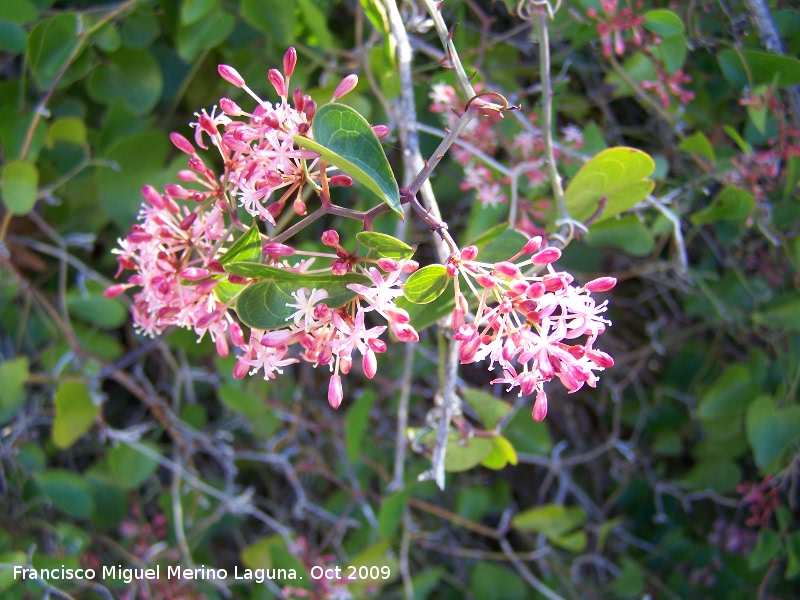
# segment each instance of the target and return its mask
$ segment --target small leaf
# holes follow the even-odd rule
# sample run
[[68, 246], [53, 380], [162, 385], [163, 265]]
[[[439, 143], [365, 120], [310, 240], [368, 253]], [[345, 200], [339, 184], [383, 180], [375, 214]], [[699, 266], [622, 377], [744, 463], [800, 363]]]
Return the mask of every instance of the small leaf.
[[521, 531], [542, 533], [551, 540], [570, 533], [585, 522], [586, 516], [583, 510], [579, 507], [566, 507], [562, 505], [551, 504], [527, 510], [518, 514], [512, 520], [512, 525]]
[[796, 531], [787, 535], [786, 544], [786, 548], [788, 556], [787, 565], [785, 572], [785, 576], [788, 581], [800, 575], [800, 531]]
[[2, 168], [2, 194], [5, 205], [12, 214], [19, 215], [25, 214], [32, 210], [36, 203], [38, 191], [39, 172], [34, 164], [24, 161], [10, 161]]
[[136, 114], [142, 114], [151, 110], [162, 96], [163, 80], [160, 65], [148, 49], [121, 49], [108, 56], [108, 60], [92, 72], [87, 85], [88, 93], [95, 101], [105, 104], [109, 104], [120, 98], [129, 110]]
[[180, 21], [181, 25], [189, 25], [199, 20], [208, 14], [214, 8], [219, 5], [217, 0], [182, 0], [180, 8]]
[[475, 388], [466, 388], [462, 390], [462, 395], [477, 413], [486, 429], [494, 429], [499, 423], [504, 416], [510, 412], [512, 408], [509, 403], [499, 399], [487, 392], [483, 390]]
[[393, 493], [383, 500], [378, 515], [378, 531], [381, 537], [388, 540], [395, 537], [401, 521], [407, 498], [412, 489], [409, 488]]
[[[110, 469], [116, 480], [127, 490], [132, 490], [137, 488], [154, 475], [158, 467], [158, 463], [150, 456], [127, 444], [123, 443], [109, 451], [108, 458]], [[143, 444], [155, 453], [160, 454], [159, 448], [152, 444]]]
[[712, 145], [706, 136], [701, 132], [696, 132], [680, 141], [679, 148], [683, 151], [698, 155], [712, 162], [716, 162], [715, 153]]
[[654, 183], [646, 178], [655, 170], [655, 163], [649, 155], [637, 149], [625, 147], [615, 147], [601, 152], [584, 164], [569, 184], [565, 193], [565, 200], [571, 217], [579, 221], [584, 221], [594, 216], [593, 224], [617, 215], [633, 207], [645, 198], [653, 189]]
[[445, 470], [449, 472], [462, 472], [473, 468], [481, 463], [491, 452], [494, 446], [490, 440], [486, 438], [475, 437], [464, 440], [457, 433], [451, 433], [447, 445], [445, 461]]
[[568, 534], [560, 536], [554, 536], [550, 538], [552, 543], [556, 546], [560, 547], [570, 552], [577, 554], [581, 553], [585, 548], [587, 544], [587, 536], [586, 532], [582, 530], [578, 530]]
[[745, 141], [736, 129], [729, 125], [724, 125], [723, 129], [728, 136], [735, 142], [741, 151], [745, 154], [750, 154], [752, 151], [752, 147], [749, 143]]
[[67, 381], [58, 386], [55, 396], [55, 418], [53, 423], [52, 438], [55, 445], [61, 449], [69, 448], [91, 428], [99, 412], [99, 407], [93, 403], [87, 385], [80, 382]]
[[264, 34], [277, 45], [284, 48], [294, 43], [296, 37], [295, 32], [297, 28], [296, 13], [294, 3], [283, 0], [243, 0], [241, 4], [240, 13], [243, 20], [257, 30]]
[[84, 296], [75, 291], [67, 295], [67, 309], [71, 315], [98, 327], [106, 329], [116, 329], [127, 321], [129, 314], [128, 310], [120, 300], [105, 298], [100, 294]]
[[57, 469], [50, 469], [39, 474], [34, 478], [44, 493], [52, 503], [71, 517], [78, 519], [89, 518], [95, 510], [95, 506], [90, 486], [86, 482], [80, 475], [69, 471]]
[[395, 237], [385, 234], [377, 232], [360, 232], [356, 236], [359, 243], [370, 249], [369, 258], [390, 258], [396, 260], [404, 260], [410, 258], [416, 250]]
[[716, 196], [710, 205], [692, 215], [691, 220], [693, 224], [700, 225], [723, 220], [744, 220], [752, 213], [755, 202], [754, 197], [748, 191], [733, 187], [726, 187]]
[[774, 559], [779, 557], [783, 554], [780, 536], [774, 531], [765, 528], [760, 530], [755, 548], [750, 553], [748, 557], [748, 566], [751, 571], [761, 568]]
[[53, 148], [54, 144], [58, 142], [62, 142], [80, 145], [86, 144], [87, 138], [87, 127], [83, 120], [76, 117], [65, 117], [55, 121], [48, 130], [47, 137], [45, 142], [48, 148]]
[[753, 451], [756, 465], [760, 467], [767, 465], [783, 455], [800, 436], [800, 406], [791, 406], [778, 410], [772, 398], [766, 396], [762, 396], [752, 403], [747, 410], [746, 419], [746, 429], [748, 441]]
[[450, 282], [451, 277], [447, 275], [447, 270], [443, 265], [433, 264], [424, 267], [411, 274], [403, 286], [403, 292], [405, 297], [410, 301], [419, 304], [427, 304], [437, 299], [444, 291]]
[[[177, 53], [184, 62], [189, 63], [195, 59], [200, 53], [215, 47], [224, 42], [233, 31], [236, 25], [236, 18], [220, 6], [216, 6], [203, 18], [187, 26], [182, 26], [178, 31], [176, 42]], [[268, 16], [274, 18], [274, 13]]]
[[752, 400], [756, 392], [756, 388], [751, 379], [750, 370], [746, 364], [739, 363], [727, 366], [700, 398], [698, 404], [698, 415], [701, 420], [715, 420], [742, 414]]
[[789, 293], [779, 296], [752, 314], [753, 323], [759, 326], [777, 330], [787, 330], [800, 332], [800, 296], [795, 293]]
[[[37, 84], [41, 89], [45, 89], [57, 82], [57, 78], [62, 69], [67, 66], [73, 52], [80, 42], [77, 12], [65, 12], [53, 17], [39, 22], [31, 31], [28, 38], [27, 60]], [[57, 83], [62, 86], [71, 82], [71, 78], [63, 79]]]
[[741, 480], [742, 474], [741, 470], [733, 459], [719, 457], [709, 457], [696, 463], [682, 479], [678, 482], [681, 486], [693, 491], [700, 491], [711, 490], [720, 494], [726, 494], [733, 491]]
[[337, 103], [328, 103], [318, 109], [312, 121], [312, 129], [314, 140], [298, 135], [292, 137], [299, 146], [319, 153], [324, 161], [341, 169], [368, 189], [384, 202], [403, 219], [403, 214], [398, 187], [392, 171], [380, 142], [368, 122], [356, 111], [348, 106]]
[[618, 248], [630, 255], [639, 257], [646, 256], [652, 251], [655, 245], [655, 239], [649, 229], [634, 215], [628, 215], [618, 219], [608, 220], [596, 225], [591, 226], [589, 232], [585, 237], [585, 243], [591, 246], [601, 246]]
[[514, 465], [518, 464], [518, 458], [515, 449], [508, 439], [500, 435], [491, 438], [493, 445], [492, 451], [484, 460], [481, 464], [489, 469], [498, 470], [503, 468], [508, 464]]
[[718, 53], [717, 59], [724, 77], [739, 93], [749, 86], [754, 87], [761, 85], [775, 85], [780, 88], [800, 84], [800, 60], [793, 57], [780, 55], [753, 49], [739, 49], [729, 48]]
[[350, 407], [347, 412], [345, 419], [345, 435], [347, 455], [351, 462], [356, 463], [359, 459], [362, 443], [369, 424], [369, 417], [377, 397], [374, 391], [369, 389], [364, 391], [361, 395]]
[[16, 358], [0, 362], [0, 404], [0, 410], [14, 406], [24, 390], [24, 386], [29, 376], [29, 362], [26, 356]]
[[281, 425], [281, 421], [267, 406], [262, 399], [229, 385], [224, 385], [217, 390], [221, 402], [229, 409], [243, 416], [247, 424], [256, 436], [265, 439], [272, 437]]
[[684, 32], [684, 26], [681, 20], [674, 12], [663, 9], [651, 10], [644, 13], [645, 22], [644, 24], [645, 28], [659, 36], [670, 36]]
[[255, 223], [247, 232], [236, 240], [227, 251], [219, 259], [221, 264], [225, 266], [233, 262], [256, 262], [262, 257], [262, 241], [258, 227]]

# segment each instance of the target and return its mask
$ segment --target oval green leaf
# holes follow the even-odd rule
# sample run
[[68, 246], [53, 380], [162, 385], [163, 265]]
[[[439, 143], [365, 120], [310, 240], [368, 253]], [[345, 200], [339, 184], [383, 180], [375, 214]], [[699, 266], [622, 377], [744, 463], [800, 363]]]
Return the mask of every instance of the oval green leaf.
[[442, 294], [449, 284], [450, 280], [445, 267], [439, 264], [433, 264], [422, 268], [413, 273], [407, 280], [403, 287], [403, 291], [406, 298], [410, 301], [419, 304], [426, 304], [435, 300]]
[[109, 104], [120, 98], [129, 110], [136, 114], [142, 114], [151, 110], [160, 99], [163, 88], [163, 79], [159, 64], [148, 49], [122, 49], [110, 55], [107, 63], [97, 68], [89, 78], [87, 89], [93, 100], [105, 104]]
[[370, 250], [368, 258], [390, 258], [396, 260], [404, 260], [410, 258], [416, 250], [395, 237], [385, 234], [377, 232], [361, 232], [356, 235], [358, 242]]
[[644, 15], [645, 21], [644, 25], [646, 29], [662, 37], [683, 33], [684, 29], [682, 21], [674, 12], [665, 9], [649, 10]]
[[25, 214], [32, 210], [37, 201], [39, 173], [37, 168], [34, 164], [24, 161], [11, 161], [4, 166], [2, 172], [2, 194], [5, 205], [12, 214], [19, 215]]
[[616, 147], [602, 151], [582, 166], [570, 183], [565, 193], [565, 200], [571, 217], [579, 221], [585, 221], [593, 217], [593, 223], [597, 223], [615, 216], [633, 207], [645, 198], [653, 189], [654, 183], [646, 178], [653, 173], [655, 166], [653, 159], [643, 151], [627, 147]]
[[238, 238], [220, 258], [220, 263], [224, 266], [234, 262], [256, 262], [261, 258], [262, 252], [262, 242], [260, 232], [255, 223], [245, 234]]
[[363, 185], [403, 218], [398, 186], [381, 144], [368, 122], [354, 108], [338, 103], [328, 103], [318, 109], [312, 121], [313, 140], [299, 135], [292, 136], [296, 143], [303, 148], [319, 153], [322, 158], [326, 162], [339, 168]]
[[709, 206], [691, 215], [691, 222], [696, 225], [700, 225], [723, 220], [744, 220], [752, 213], [755, 203], [753, 195], [746, 191], [735, 187], [726, 187], [717, 195]]
[[80, 475], [69, 471], [58, 469], [52, 469], [43, 472], [36, 476], [36, 481], [44, 493], [52, 503], [69, 516], [77, 519], [88, 518], [94, 513], [95, 505], [90, 487]]
[[778, 458], [800, 437], [800, 406], [790, 406], [780, 410], [776, 408], [774, 401], [769, 396], [761, 396], [748, 407], [746, 415], [746, 428], [747, 438], [753, 453], [757, 467], [764, 467]]
[[70, 447], [91, 428], [99, 412], [99, 407], [93, 403], [87, 385], [81, 382], [68, 381], [61, 384], [55, 394], [55, 417], [52, 432], [52, 440], [58, 448], [65, 449]]

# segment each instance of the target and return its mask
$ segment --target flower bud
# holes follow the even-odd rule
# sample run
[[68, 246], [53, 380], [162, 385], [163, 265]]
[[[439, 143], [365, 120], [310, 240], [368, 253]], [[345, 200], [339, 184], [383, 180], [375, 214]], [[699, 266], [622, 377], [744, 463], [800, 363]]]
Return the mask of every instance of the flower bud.
[[293, 203], [293, 209], [297, 215], [302, 216], [307, 215], [307, 208], [305, 202], [298, 196]]
[[204, 329], [208, 327], [218, 320], [220, 316], [219, 312], [216, 309], [203, 316], [195, 322], [195, 327], [199, 329]]
[[547, 394], [543, 390], [538, 392], [532, 411], [532, 416], [535, 422], [540, 422], [545, 419], [547, 412]]
[[230, 66], [222, 64], [223, 65], [218, 65], [218, 72], [222, 78], [238, 88], [242, 88], [245, 84], [244, 80], [237, 70]]
[[473, 245], [469, 246], [461, 250], [461, 259], [465, 261], [473, 261], [477, 256], [478, 252], [478, 248]]
[[228, 98], [220, 98], [220, 107], [225, 114], [234, 117], [243, 115], [243, 110], [232, 100]]
[[291, 247], [283, 244], [272, 242], [270, 242], [262, 246], [262, 251], [266, 254], [270, 256], [290, 256], [294, 254], [294, 249]]
[[284, 73], [287, 78], [292, 76], [297, 62], [297, 53], [294, 47], [289, 47], [285, 53], [283, 59], [283, 65]]
[[193, 212], [187, 215], [179, 224], [179, 228], [185, 231], [188, 231], [197, 219], [199, 213]]
[[171, 184], [166, 186], [165, 187], [165, 191], [170, 197], [180, 199], [189, 199], [191, 193], [180, 185], [178, 184]]
[[333, 374], [330, 379], [328, 391], [328, 399], [330, 406], [334, 409], [338, 409], [343, 399], [343, 390], [341, 378], [338, 374]]
[[329, 184], [339, 187], [348, 187], [353, 185], [353, 180], [350, 176], [343, 174], [338, 174], [333, 176], [329, 180]]
[[305, 104], [305, 98], [300, 88], [296, 88], [293, 92], [293, 101], [295, 109], [300, 113], [304, 112]]
[[387, 273], [393, 272], [399, 269], [400, 267], [399, 263], [395, 260], [387, 257], [383, 257], [378, 260], [378, 265], [380, 269]]
[[494, 269], [495, 273], [511, 279], [516, 279], [521, 277], [521, 273], [518, 267], [512, 263], [507, 261], [503, 261], [494, 264]]
[[184, 269], [180, 272], [180, 276], [184, 279], [191, 281], [199, 281], [206, 278], [210, 276], [209, 270], [205, 268], [189, 267]]
[[402, 264], [401, 271], [402, 273], [409, 274], [416, 272], [419, 268], [419, 263], [414, 260], [407, 260]]
[[390, 130], [388, 126], [384, 125], [374, 125], [372, 128], [377, 137], [381, 139], [388, 137]]
[[229, 274], [227, 280], [231, 283], [239, 285], [243, 285], [249, 282], [249, 278], [238, 275]]
[[362, 363], [362, 368], [366, 377], [371, 380], [375, 375], [377, 371], [377, 359], [374, 351], [370, 347], [363, 356]]
[[334, 248], [338, 247], [340, 239], [337, 231], [333, 230], [326, 230], [322, 235], [321, 240], [324, 245]]
[[285, 81], [282, 74], [278, 70], [273, 68], [269, 70], [268, 75], [268, 79], [275, 89], [278, 94], [281, 98], [286, 98], [287, 92]]
[[245, 363], [239, 360], [233, 368], [232, 372], [234, 379], [242, 379], [248, 374], [250, 367]]
[[187, 154], [191, 156], [195, 154], [195, 150], [189, 140], [179, 133], [175, 132], [171, 132], [169, 137], [172, 142], [178, 149]]
[[590, 292], [604, 292], [614, 288], [618, 280], [613, 277], [601, 277], [588, 282], [583, 288]]
[[280, 348], [286, 346], [292, 335], [292, 331], [285, 329], [279, 329], [281, 330], [270, 331], [265, 333], [260, 342], [262, 346], [273, 348]]
[[231, 339], [234, 345], [241, 347], [245, 345], [244, 335], [240, 325], [233, 321], [230, 325]]
[[154, 187], [150, 185], [144, 185], [141, 190], [143, 196], [150, 204], [159, 209], [164, 209], [164, 203], [162, 197]]
[[475, 278], [476, 282], [484, 288], [492, 288], [497, 285], [497, 281], [491, 276], [487, 274], [483, 273], [479, 273]]
[[122, 294], [129, 286], [129, 284], [124, 284], [120, 283], [111, 286], [105, 290], [104, 289], [103, 295], [105, 298], [110, 299], [118, 296]]
[[533, 264], [544, 265], [554, 262], [561, 257], [561, 251], [556, 247], [552, 246], [544, 249], [533, 255], [532, 260]]
[[614, 361], [612, 357], [606, 353], [598, 350], [591, 349], [586, 351], [586, 356], [595, 364], [600, 367], [605, 368], [609, 368], [614, 365]]
[[542, 236], [535, 236], [530, 238], [527, 243], [523, 246], [522, 250], [522, 254], [531, 254], [538, 251], [541, 247], [542, 241]]
[[341, 81], [335, 90], [333, 94], [333, 100], [336, 100], [342, 97], [351, 91], [355, 88], [358, 82], [358, 78], [356, 74], [349, 74]]

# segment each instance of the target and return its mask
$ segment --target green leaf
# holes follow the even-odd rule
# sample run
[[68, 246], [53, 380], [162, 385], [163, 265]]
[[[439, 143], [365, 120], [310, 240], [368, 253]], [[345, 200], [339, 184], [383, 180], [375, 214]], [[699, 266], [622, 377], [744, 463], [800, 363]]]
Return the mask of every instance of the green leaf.
[[783, 199], [786, 200], [797, 190], [798, 184], [800, 181], [800, 156], [795, 155], [790, 157], [786, 162], [785, 177], [785, 183], [783, 193]]
[[684, 32], [684, 26], [681, 20], [674, 12], [663, 9], [651, 10], [644, 13], [645, 22], [644, 24], [645, 28], [661, 37], [670, 36]]
[[53, 423], [52, 438], [55, 445], [61, 449], [68, 449], [91, 428], [99, 412], [99, 406], [95, 405], [91, 398], [88, 386], [81, 382], [66, 381], [62, 383], [58, 388], [55, 394], [55, 418]]
[[309, 577], [306, 569], [299, 557], [289, 551], [283, 538], [278, 535], [263, 538], [244, 548], [241, 552], [241, 560], [245, 567], [253, 570], [260, 569], [285, 569], [288, 575], [289, 569], [294, 569], [298, 577], [297, 581], [279, 579], [274, 579], [280, 586], [287, 585], [305, 589], [309, 588]]
[[723, 129], [728, 136], [734, 141], [743, 153], [748, 154], [752, 153], [752, 147], [749, 143], [745, 141], [736, 129], [729, 125], [724, 125]]
[[245, 418], [246, 423], [252, 430], [255, 435], [263, 439], [268, 439], [273, 436], [280, 426], [282, 422], [265, 403], [259, 398], [229, 385], [224, 385], [218, 389], [219, 399], [228, 409], [240, 414]]
[[4, 409], [9, 408], [15, 405], [22, 394], [29, 375], [29, 362], [27, 357], [22, 356], [13, 359], [0, 362], [0, 397], [0, 409]]
[[715, 153], [712, 145], [706, 136], [701, 132], [697, 132], [681, 140], [679, 145], [679, 149], [685, 152], [695, 154], [707, 159], [712, 162], [716, 162]]
[[800, 295], [793, 293], [787, 293], [780, 296], [752, 314], [753, 323], [759, 326], [777, 330], [787, 330], [800, 332]]
[[404, 260], [410, 258], [416, 250], [395, 237], [385, 234], [377, 232], [360, 232], [356, 236], [359, 243], [370, 249], [368, 256], [370, 258], [390, 258], [396, 260]]
[[36, 165], [25, 161], [12, 161], [5, 164], [2, 170], [1, 178], [3, 202], [11, 213], [17, 215], [25, 214], [32, 210], [36, 203], [38, 192], [39, 173]]
[[504, 436], [498, 435], [491, 438], [493, 446], [489, 455], [483, 460], [481, 465], [493, 470], [499, 470], [503, 468], [509, 463], [513, 465], [518, 464], [518, 458], [515, 450], [512, 444]]
[[595, 215], [593, 223], [597, 223], [617, 215], [633, 207], [645, 198], [653, 189], [654, 183], [646, 178], [655, 170], [655, 163], [649, 155], [637, 149], [625, 147], [615, 147], [601, 152], [584, 164], [569, 184], [565, 193], [565, 198], [571, 218], [584, 222]]
[[294, 43], [297, 26], [295, 5], [294, 1], [280, 0], [243, 0], [241, 6], [240, 13], [244, 21], [274, 41], [277, 46], [284, 48]]
[[518, 230], [512, 229], [508, 229], [506, 224], [501, 224], [502, 231], [499, 235], [493, 236], [490, 240], [486, 241], [486, 236], [482, 236], [471, 242], [479, 248], [478, 260], [489, 263], [505, 261], [519, 252], [528, 241], [529, 237]]
[[484, 390], [476, 388], [466, 388], [461, 391], [463, 397], [472, 407], [478, 415], [486, 429], [494, 429], [505, 416], [510, 412], [512, 407], [509, 403], [499, 399]]
[[641, 566], [627, 556], [623, 556], [621, 560], [621, 566], [618, 575], [613, 584], [613, 589], [615, 593], [624, 598], [639, 598], [644, 590], [647, 583], [645, 573]]
[[189, 25], [199, 20], [205, 16], [214, 8], [219, 6], [218, 0], [182, 0], [180, 8], [180, 21], [181, 25]]
[[747, 438], [754, 455], [756, 465], [760, 467], [767, 465], [783, 455], [800, 437], [800, 406], [791, 406], [781, 409], [777, 409], [773, 400], [768, 396], [761, 396], [749, 406], [746, 416], [746, 426]]
[[287, 320], [297, 309], [286, 305], [297, 303], [292, 294], [301, 288], [314, 289], [325, 289], [328, 293], [325, 303], [331, 308], [337, 308], [352, 300], [357, 294], [346, 286], [355, 283], [369, 285], [369, 280], [362, 275], [351, 273], [340, 276], [325, 274], [292, 273], [285, 270], [254, 263], [234, 262], [225, 267], [227, 271], [247, 277], [257, 277], [263, 281], [251, 284], [241, 292], [236, 302], [237, 315], [247, 326], [258, 329], [277, 329], [285, 326]]
[[[27, 58], [34, 78], [41, 89], [45, 89], [56, 83], [56, 79], [61, 71], [68, 63], [73, 52], [77, 48], [80, 41], [79, 35], [79, 23], [75, 12], [64, 12], [56, 16], [38, 23], [28, 36]], [[59, 83], [60, 88], [71, 82], [70, 78], [62, 79]]]
[[90, 486], [96, 510], [92, 514], [92, 521], [98, 526], [105, 529], [116, 527], [129, 514], [130, 506], [127, 493], [123, 487], [117, 483], [109, 475], [90, 472], [85, 476], [85, 480]]
[[108, 329], [116, 329], [126, 322], [130, 312], [119, 299], [111, 299], [103, 297], [100, 293], [85, 296], [77, 292], [72, 292], [67, 295], [67, 309], [71, 315], [101, 328]]
[[52, 148], [58, 142], [63, 142], [84, 146], [87, 140], [87, 129], [86, 124], [82, 119], [75, 117], [65, 117], [54, 121], [48, 130], [45, 143], [48, 148]]
[[512, 526], [521, 531], [527, 532], [542, 533], [551, 540], [564, 536], [582, 525], [586, 519], [584, 511], [579, 507], [566, 507], [562, 505], [551, 504], [523, 511], [512, 519]]
[[700, 225], [723, 220], [733, 220], [740, 221], [745, 219], [752, 213], [755, 203], [754, 197], [747, 191], [734, 187], [727, 187], [718, 193], [710, 205], [692, 215], [691, 220], [693, 224]]
[[780, 536], [774, 531], [765, 528], [759, 531], [758, 540], [755, 547], [750, 553], [748, 557], [748, 566], [751, 571], [756, 570], [766, 565], [774, 559], [779, 557], [783, 554]]
[[328, 49], [334, 48], [338, 45], [335, 38], [328, 27], [326, 17], [320, 8], [318, 3], [313, 0], [296, 0], [299, 8], [299, 12], [300, 16], [310, 32], [312, 38], [316, 38], [316, 42], [321, 48]]
[[727, 366], [724, 370], [700, 398], [698, 405], [698, 415], [701, 420], [716, 420], [740, 414], [744, 411], [753, 399], [757, 391], [751, 379], [749, 367], [745, 364], [740, 363]]
[[719, 457], [710, 457], [695, 464], [678, 483], [682, 486], [692, 491], [698, 491], [711, 490], [720, 494], [732, 492], [741, 481], [742, 473], [736, 462], [729, 458]]
[[380, 142], [368, 122], [356, 111], [348, 106], [337, 103], [328, 103], [318, 109], [312, 121], [312, 129], [314, 140], [298, 135], [292, 136], [296, 143], [302, 147], [319, 153], [326, 162], [339, 168], [363, 185], [384, 202], [403, 219], [403, 214], [398, 187], [392, 171]]
[[116, 100], [121, 99], [130, 111], [138, 115], [151, 111], [161, 97], [163, 89], [163, 79], [159, 64], [148, 49], [129, 49], [123, 48], [107, 57], [107, 61], [92, 72], [87, 84], [87, 89], [92, 99], [103, 104], [110, 104]]
[[29, 0], [6, 0], [0, 3], [0, 20], [8, 21], [20, 25], [24, 25], [33, 21], [37, 18], [38, 14], [36, 6]]
[[551, 541], [554, 545], [562, 548], [570, 552], [577, 554], [581, 553], [586, 548], [587, 542], [587, 535], [585, 531], [581, 530], [578, 530], [571, 533], [564, 535], [552, 537]]
[[233, 262], [255, 262], [259, 261], [262, 255], [262, 239], [257, 224], [253, 224], [253, 226], [243, 235], [236, 240], [227, 251], [219, 259], [223, 267]]
[[38, 474], [35, 479], [45, 495], [49, 498], [51, 502], [69, 516], [78, 519], [89, 518], [95, 510], [95, 506], [90, 485], [79, 475], [69, 471], [57, 469], [51, 469]]
[[364, 436], [368, 428], [370, 414], [376, 399], [376, 395], [374, 391], [370, 389], [366, 389], [354, 403], [352, 403], [346, 414], [345, 421], [345, 431], [346, 449], [349, 460], [354, 463], [358, 462]]
[[684, 34], [678, 34], [664, 37], [656, 47], [668, 74], [673, 74], [683, 67], [688, 53], [688, 45]]
[[432, 302], [427, 304], [419, 304], [411, 302], [404, 297], [400, 297], [396, 299], [396, 305], [409, 313], [411, 323], [417, 331], [421, 331], [433, 325], [440, 319], [452, 313], [454, 306], [454, 290], [453, 281], [449, 282], [445, 292]]
[[381, 537], [385, 539], [390, 540], [395, 537], [401, 521], [407, 498], [411, 490], [409, 489], [404, 489], [388, 496], [382, 503], [378, 515], [378, 531]]
[[[0, 552], [0, 564], [4, 564], [5, 568], [0, 571], [0, 592], [4, 592], [17, 584], [17, 577], [14, 572], [14, 566], [27, 567], [28, 561], [26, 554], [21, 551], [11, 551], [7, 552]], [[18, 593], [16, 596], [10, 595], [3, 597], [14, 598], [21, 597]]]
[[0, 19], [0, 51], [14, 55], [23, 54], [26, 47], [27, 35], [25, 30], [18, 24]]
[[[158, 462], [151, 457], [141, 452], [128, 444], [122, 443], [110, 451], [108, 455], [109, 467], [117, 482], [127, 490], [132, 490], [137, 488], [154, 475], [158, 467]], [[153, 444], [145, 443], [144, 445], [155, 453], [160, 455], [160, 450]]]
[[236, 25], [236, 18], [220, 7], [215, 7], [205, 17], [189, 25], [181, 27], [178, 32], [176, 43], [178, 56], [186, 63], [190, 63], [202, 52], [215, 47], [224, 42], [233, 31]]
[[444, 291], [450, 282], [451, 278], [447, 273], [446, 269], [443, 265], [437, 264], [433, 264], [424, 267], [411, 274], [403, 286], [403, 292], [405, 297], [410, 301], [419, 304], [427, 304], [438, 298]]
[[629, 215], [618, 219], [608, 220], [596, 225], [591, 226], [589, 232], [584, 239], [585, 243], [591, 246], [599, 246], [619, 248], [630, 255], [639, 257], [646, 256], [652, 251], [655, 245], [655, 240], [650, 230], [634, 215]]
[[787, 535], [786, 544], [786, 548], [788, 556], [787, 565], [785, 572], [785, 576], [788, 581], [800, 575], [800, 531], [796, 531]]
[[490, 440], [486, 438], [475, 437], [464, 439], [456, 432], [451, 432], [447, 444], [445, 460], [445, 470], [449, 472], [462, 472], [473, 468], [481, 463], [491, 452], [494, 446]]
[[504, 600], [524, 600], [530, 597], [528, 588], [524, 581], [515, 573], [508, 568], [488, 562], [478, 562], [471, 570], [469, 577], [469, 587], [470, 597], [483, 599]]
[[800, 60], [793, 57], [780, 55], [753, 49], [736, 49], [732, 48], [721, 51], [716, 57], [723, 75], [738, 93], [749, 87], [755, 87], [759, 85], [774, 85], [778, 87], [785, 87], [800, 84]]

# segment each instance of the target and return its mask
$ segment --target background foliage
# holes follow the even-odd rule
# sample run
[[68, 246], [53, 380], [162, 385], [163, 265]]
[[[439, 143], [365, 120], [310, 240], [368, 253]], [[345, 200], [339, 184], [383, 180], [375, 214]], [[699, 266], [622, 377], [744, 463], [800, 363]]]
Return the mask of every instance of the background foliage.
[[[169, 144], [169, 131], [187, 132], [192, 113], [236, 92], [217, 75], [216, 64], [229, 63], [267, 94], [266, 72], [292, 43], [301, 57], [293, 80], [322, 105], [344, 73], [359, 72], [362, 81], [347, 102], [373, 123], [386, 123], [394, 133], [383, 147], [399, 168], [397, 47], [383, 3], [327, 0], [131, 0], [120, 2], [1, 0], [0, 10], [0, 132], [3, 198], [0, 261], [0, 597], [65, 593], [77, 597], [250, 598], [290, 595], [283, 582], [101, 582], [15, 581], [8, 566], [192, 565], [297, 568], [306, 578], [292, 586], [309, 589], [308, 567], [317, 564], [390, 566], [391, 578], [349, 584], [353, 597], [473, 598], [791, 597], [800, 573], [800, 528], [797, 521], [800, 358], [800, 204], [800, 101], [800, 16], [791, 2], [658, 2], [565, 0], [549, 26], [558, 141], [567, 125], [578, 126], [582, 144], [562, 153], [559, 168], [570, 179], [584, 161], [610, 146], [634, 146], [655, 158], [653, 193], [620, 218], [597, 218], [588, 233], [567, 247], [563, 261], [585, 281], [604, 273], [621, 280], [611, 295], [611, 351], [616, 361], [596, 390], [552, 397], [546, 422], [530, 420], [530, 399], [504, 395], [482, 369], [463, 368], [459, 385], [467, 421], [478, 429], [502, 431], [503, 438], [453, 439], [446, 489], [416, 479], [431, 463], [422, 452], [396, 450], [397, 411], [403, 394], [410, 398], [409, 424], [422, 434], [438, 390], [435, 326], [411, 349], [393, 345], [372, 383], [353, 375], [343, 408], [334, 413], [326, 404], [326, 377], [305, 364], [275, 382], [231, 378], [232, 359], [217, 359], [212, 344], [178, 330], [153, 340], [133, 334], [125, 298], [102, 297], [118, 266], [110, 251], [136, 218], [144, 182], [158, 187], [175, 180], [186, 159]], [[535, 119], [539, 99], [538, 42], [513, 3], [447, 0], [441, 10], [468, 71], [487, 89], [500, 91]], [[401, 6], [415, 54], [414, 85], [424, 155], [433, 151], [444, 122], [428, 110], [433, 83], [453, 83], [439, 63], [444, 55], [422, 7], [408, 1]], [[461, 187], [462, 165], [449, 160], [434, 174], [433, 187], [451, 229], [472, 240], [508, 216], [508, 204], [485, 205]], [[515, 158], [513, 143], [525, 129], [515, 115], [494, 126], [494, 159], [508, 166]], [[524, 202], [548, 206], [549, 186], [497, 178], [508, 194], [516, 184]], [[412, 221], [403, 238], [431, 256], [428, 226]], [[622, 53], [599, 23], [621, 23]], [[309, 590], [314, 598], [332, 597], [335, 581]], [[330, 222], [344, 236], [358, 232], [347, 222]], [[619, 20], [627, 8], [642, 21]], [[358, 207], [358, 191], [341, 192]], [[395, 233], [388, 219], [375, 227]]]

